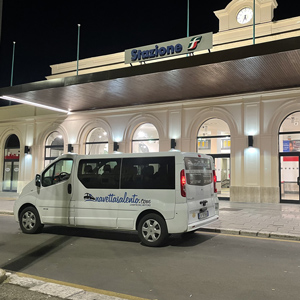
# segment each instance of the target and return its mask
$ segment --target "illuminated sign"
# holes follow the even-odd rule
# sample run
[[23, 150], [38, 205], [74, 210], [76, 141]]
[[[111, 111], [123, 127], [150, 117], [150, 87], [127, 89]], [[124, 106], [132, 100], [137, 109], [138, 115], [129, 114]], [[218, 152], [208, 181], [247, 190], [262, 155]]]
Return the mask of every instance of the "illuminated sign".
[[150, 45], [133, 49], [125, 50], [125, 63], [128, 64], [138, 62], [144, 62], [148, 60], [158, 59], [163, 58], [179, 55], [191, 53], [195, 51], [199, 51], [204, 50], [211, 49], [213, 45], [212, 40], [213, 33], [205, 33], [207, 34], [197, 35], [181, 39], [171, 41], [157, 44]]

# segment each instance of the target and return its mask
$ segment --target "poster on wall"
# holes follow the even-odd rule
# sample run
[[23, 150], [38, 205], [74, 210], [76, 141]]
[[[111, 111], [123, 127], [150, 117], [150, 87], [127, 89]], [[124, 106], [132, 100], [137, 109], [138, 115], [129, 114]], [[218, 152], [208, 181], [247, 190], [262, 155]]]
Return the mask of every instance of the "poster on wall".
[[[295, 152], [300, 152], [300, 140], [284, 140], [283, 143], [283, 152], [290, 152], [288, 153]], [[299, 161], [299, 157], [297, 156], [293, 157], [293, 156], [289, 157], [283, 157], [283, 161]]]

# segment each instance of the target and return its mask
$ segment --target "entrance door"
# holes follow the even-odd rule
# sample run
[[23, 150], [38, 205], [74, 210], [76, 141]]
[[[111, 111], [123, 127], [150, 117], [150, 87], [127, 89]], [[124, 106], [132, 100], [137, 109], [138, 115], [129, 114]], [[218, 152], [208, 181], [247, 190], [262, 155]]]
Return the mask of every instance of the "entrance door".
[[2, 187], [2, 191], [11, 192], [17, 192], [18, 184], [19, 167], [20, 145], [18, 137], [14, 134], [11, 134], [7, 139], [5, 144], [4, 157], [3, 180]]
[[300, 195], [299, 191], [300, 179], [299, 164], [299, 160], [300, 154], [291, 153], [287, 154], [280, 154], [280, 202], [285, 203], [289, 203], [300, 204]]
[[3, 185], [3, 191], [13, 192], [17, 192], [18, 179], [19, 169], [19, 161], [5, 161], [4, 166]]
[[230, 198], [230, 172], [231, 174], [230, 167], [230, 154], [208, 154], [211, 155], [214, 159], [215, 163], [215, 167], [217, 179], [218, 198], [222, 200], [229, 200]]

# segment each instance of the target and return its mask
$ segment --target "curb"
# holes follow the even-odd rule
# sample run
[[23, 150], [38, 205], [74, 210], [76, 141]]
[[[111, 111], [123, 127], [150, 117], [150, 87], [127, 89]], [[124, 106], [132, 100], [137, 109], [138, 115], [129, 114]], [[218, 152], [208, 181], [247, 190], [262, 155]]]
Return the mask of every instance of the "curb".
[[[72, 284], [60, 282], [40, 277], [19, 273], [6, 273], [5, 280], [6, 278], [5, 284], [12, 285], [20, 286], [30, 291], [38, 294], [42, 294], [46, 295], [50, 298], [53, 297], [57, 297], [61, 299], [76, 300], [143, 300], [150, 300], [144, 298], [111, 292]], [[0, 269], [1, 272], [2, 270], [5, 274], [5, 271]]]
[[0, 211], [0, 215], [14, 215], [12, 211]]
[[3, 269], [0, 269], [0, 284], [4, 282], [7, 278], [6, 273]]
[[209, 232], [227, 234], [233, 235], [248, 236], [258, 237], [263, 238], [280, 239], [285, 240], [300, 241], [300, 235], [274, 232], [257, 231], [249, 230], [228, 229], [218, 228], [200, 228], [199, 231], [205, 232]]

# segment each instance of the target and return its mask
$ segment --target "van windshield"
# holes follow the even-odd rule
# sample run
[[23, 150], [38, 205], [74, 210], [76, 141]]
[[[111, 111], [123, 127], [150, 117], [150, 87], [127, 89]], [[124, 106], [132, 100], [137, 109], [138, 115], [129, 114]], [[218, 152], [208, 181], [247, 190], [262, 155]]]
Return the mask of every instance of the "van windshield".
[[213, 179], [211, 161], [210, 159], [197, 157], [186, 157], [184, 158], [185, 168], [186, 178], [187, 184], [191, 185], [204, 186], [212, 183]]

